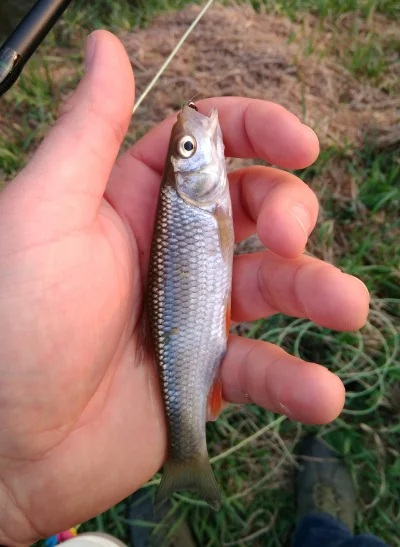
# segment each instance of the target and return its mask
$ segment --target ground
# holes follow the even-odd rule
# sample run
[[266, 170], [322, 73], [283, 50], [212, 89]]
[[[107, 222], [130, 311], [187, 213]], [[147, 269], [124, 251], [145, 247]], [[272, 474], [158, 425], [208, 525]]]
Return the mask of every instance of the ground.
[[[245, 95], [279, 102], [315, 129], [321, 141], [321, 157], [313, 166], [298, 173], [316, 192], [322, 205], [317, 227], [306, 250], [363, 279], [372, 293], [370, 317], [365, 327], [356, 333], [338, 333], [280, 315], [265, 320], [236, 327], [243, 334], [277, 343], [293, 354], [324, 364], [343, 378], [347, 391], [345, 410], [335, 422], [325, 427], [306, 427], [253, 406], [229, 408], [208, 430], [210, 452], [224, 502], [219, 514], [212, 513], [193, 497], [176, 495], [174, 509], [183, 518], [187, 515], [200, 546], [288, 546], [295, 523], [292, 479], [296, 469], [296, 446], [303, 433], [315, 432], [346, 458], [355, 481], [358, 495], [357, 532], [373, 532], [390, 545], [399, 545], [398, 524], [400, 517], [400, 396], [399, 327], [400, 323], [399, 254], [400, 161], [399, 152], [400, 13], [398, 1], [347, 0], [339, 3], [333, 0], [254, 0], [251, 4], [216, 4], [207, 14], [134, 116], [124, 148], [194, 95]], [[18, 83], [0, 105], [0, 177], [6, 182], [24, 165], [56, 117], [61, 103], [74, 88], [83, 71], [83, 42], [89, 30], [107, 27], [120, 36], [130, 56], [140, 95], [199, 10], [195, 4], [184, 9], [186, 1], [154, 0], [144, 3], [113, 0], [76, 1], [30, 62]], [[80, 527], [84, 530], [103, 529], [127, 541], [126, 501]], [[245, 249], [250, 252], [260, 244], [253, 240]]]

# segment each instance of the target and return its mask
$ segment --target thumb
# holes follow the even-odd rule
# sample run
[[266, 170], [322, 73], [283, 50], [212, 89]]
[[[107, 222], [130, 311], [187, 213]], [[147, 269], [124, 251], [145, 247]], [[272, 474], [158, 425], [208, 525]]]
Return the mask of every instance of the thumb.
[[130, 122], [134, 100], [134, 78], [128, 57], [120, 41], [108, 31], [96, 31], [89, 36], [86, 47], [86, 72], [77, 89], [63, 107], [60, 117], [27, 166], [14, 181], [16, 185], [26, 185], [25, 192], [30, 195], [35, 194], [39, 201], [45, 200], [58, 203], [60, 207], [67, 206], [69, 199], [74, 200], [71, 206], [77, 214], [77, 197], [81, 196], [78, 207], [82, 221], [96, 212], [104, 192], [107, 181]]

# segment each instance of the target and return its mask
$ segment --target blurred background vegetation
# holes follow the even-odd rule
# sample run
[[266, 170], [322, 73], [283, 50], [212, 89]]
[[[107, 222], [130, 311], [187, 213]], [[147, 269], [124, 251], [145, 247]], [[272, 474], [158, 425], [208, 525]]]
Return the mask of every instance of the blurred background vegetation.
[[[363, 279], [372, 294], [369, 322], [359, 332], [337, 333], [305, 321], [280, 315], [234, 328], [242, 334], [276, 343], [297, 356], [324, 364], [339, 375], [347, 386], [346, 407], [335, 423], [322, 427], [307, 427], [253, 406], [227, 408], [217, 423], [208, 425], [208, 441], [223, 499], [222, 510], [215, 515], [194, 497], [178, 495], [174, 498], [173, 511], [180, 519], [187, 518], [194, 534], [201, 546], [288, 546], [296, 522], [292, 480], [297, 469], [296, 444], [308, 432], [316, 433], [344, 456], [351, 469], [358, 493], [357, 532], [372, 532], [390, 545], [399, 545], [400, 506], [400, 364], [399, 360], [400, 274], [400, 153], [399, 99], [400, 63], [400, 3], [396, 0], [254, 0], [250, 2], [216, 2], [134, 116], [123, 149], [192, 96], [244, 95], [278, 101], [314, 128], [321, 140], [321, 156], [313, 166], [298, 173], [316, 192], [321, 202], [320, 218], [306, 250]], [[75, 0], [0, 105], [0, 180], [6, 183], [23, 167], [56, 118], [61, 104], [76, 86], [83, 72], [83, 46], [87, 34], [97, 28], [106, 28], [120, 36], [130, 56], [140, 94], [198, 12], [196, 3], [179, 0]], [[91, 521], [81, 524], [80, 530], [103, 530], [129, 542], [129, 498]], [[251, 251], [258, 243], [251, 242], [239, 251]], [[152, 492], [155, 480], [146, 487]]]

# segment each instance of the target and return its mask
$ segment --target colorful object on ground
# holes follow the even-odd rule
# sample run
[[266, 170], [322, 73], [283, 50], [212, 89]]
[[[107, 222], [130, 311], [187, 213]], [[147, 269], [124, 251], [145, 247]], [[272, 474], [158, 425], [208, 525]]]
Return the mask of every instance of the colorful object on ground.
[[46, 547], [54, 547], [60, 543], [64, 542], [76, 536], [78, 532], [77, 532], [76, 528], [70, 528], [70, 529], [59, 533], [48, 538], [45, 542]]

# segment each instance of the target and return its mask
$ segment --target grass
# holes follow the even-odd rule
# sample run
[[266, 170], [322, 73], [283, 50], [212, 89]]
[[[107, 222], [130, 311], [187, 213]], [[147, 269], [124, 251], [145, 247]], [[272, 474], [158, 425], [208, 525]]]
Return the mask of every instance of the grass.
[[[10, 178], [29, 156], [30, 151], [37, 145], [46, 133], [49, 125], [54, 122], [60, 101], [75, 88], [83, 72], [82, 48], [88, 32], [98, 28], [107, 28], [115, 32], [145, 25], [157, 14], [166, 10], [183, 8], [190, 0], [94, 0], [89, 3], [82, 0], [75, 0], [55, 28], [46, 39], [38, 54], [29, 62], [17, 84], [3, 99], [12, 107], [3, 113], [4, 120], [0, 133], [0, 178]], [[400, 18], [400, 5], [397, 1], [359, 0], [348, 0], [341, 2], [330, 0], [285, 0], [280, 2], [271, 0], [246, 0], [256, 8], [298, 19], [310, 12], [317, 16], [318, 25], [312, 26], [304, 56], [318, 50], [322, 56], [333, 53], [344, 68], [358, 77], [378, 86], [390, 96], [396, 98], [400, 90], [398, 73], [400, 42], [398, 31], [374, 20], [374, 14], [378, 12], [389, 17], [389, 22]], [[131, 142], [136, 135], [128, 135], [127, 142]], [[364, 29], [367, 23], [368, 32]]]
[[[322, 427], [300, 425], [254, 406], [228, 408], [217, 422], [208, 428], [208, 441], [224, 503], [220, 513], [213, 514], [196, 498], [187, 494], [174, 497], [173, 510], [181, 518], [188, 517], [195, 536], [201, 546], [288, 546], [295, 524], [295, 506], [292, 483], [297, 464], [295, 456], [296, 446], [304, 434], [315, 432], [345, 456], [357, 488], [359, 509], [356, 515], [357, 531], [374, 533], [390, 545], [399, 545], [400, 497], [400, 373], [399, 330], [400, 320], [399, 257], [400, 157], [393, 149], [381, 149], [370, 139], [362, 149], [338, 148], [324, 149], [315, 165], [298, 173], [316, 191], [321, 203], [320, 219], [308, 247], [314, 255], [333, 261], [345, 271], [361, 277], [372, 293], [371, 311], [368, 323], [359, 333], [337, 333], [305, 321], [278, 315], [252, 324], [246, 335], [272, 342], [305, 359], [321, 362], [340, 376], [347, 386], [346, 408], [335, 423]], [[0, 167], [5, 179], [10, 179], [22, 167], [56, 118], [60, 102], [74, 88], [82, 73], [82, 45], [89, 30], [106, 27], [115, 32], [146, 24], [160, 11], [184, 7], [188, 0], [153, 0], [138, 2], [118, 0], [76, 0], [25, 70], [18, 83], [6, 97], [7, 110], [1, 113], [4, 120], [0, 133]], [[253, 7], [296, 19], [312, 12], [318, 23], [310, 37], [309, 50], [319, 49], [322, 55], [334, 53], [338, 63], [372, 85], [385, 86], [389, 96], [395, 87], [387, 82], [392, 65], [398, 63], [397, 41], [387, 39], [374, 28], [375, 12], [387, 16], [392, 21], [400, 16], [400, 4], [395, 0], [281, 0], [252, 0]], [[128, 543], [128, 498], [105, 513], [81, 525], [81, 530], [105, 530]], [[332, 39], [322, 41], [326, 29], [332, 30]], [[157, 481], [156, 477], [146, 487], [152, 492]], [[338, 183], [331, 184], [333, 173], [340, 174]], [[343, 31], [344, 14], [350, 23]]]
[[294, 18], [298, 16], [299, 12], [306, 12], [315, 14], [322, 18], [332, 17], [336, 18], [344, 14], [356, 12], [366, 18], [370, 17], [372, 13], [376, 12], [385, 14], [391, 17], [395, 17], [399, 15], [400, 9], [397, 0], [343, 0], [339, 2], [335, 0], [283, 0], [279, 1], [269, 0], [250, 0], [255, 7], [263, 7]]

